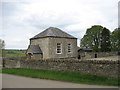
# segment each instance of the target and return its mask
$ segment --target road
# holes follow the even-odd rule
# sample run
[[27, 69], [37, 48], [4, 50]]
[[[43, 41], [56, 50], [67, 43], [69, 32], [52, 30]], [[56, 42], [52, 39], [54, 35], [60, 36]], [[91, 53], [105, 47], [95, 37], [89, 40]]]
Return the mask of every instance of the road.
[[51, 80], [39, 79], [35, 78], [31, 78], [20, 76], [5, 74], [3, 74], [2, 77], [2, 84], [3, 88], [116, 88], [118, 87], [110, 86], [106, 86], [94, 85], [80, 84], [67, 82], [57, 81]]

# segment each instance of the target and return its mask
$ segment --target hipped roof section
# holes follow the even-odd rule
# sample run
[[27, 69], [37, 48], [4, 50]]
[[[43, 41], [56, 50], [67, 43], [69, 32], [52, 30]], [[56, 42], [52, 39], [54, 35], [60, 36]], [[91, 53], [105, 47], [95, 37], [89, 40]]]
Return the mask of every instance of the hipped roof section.
[[42, 32], [38, 34], [32, 38], [29, 39], [35, 39], [45, 37], [53, 37], [66, 38], [77, 39], [77, 38], [59, 29], [54, 27], [50, 27], [48, 28]]

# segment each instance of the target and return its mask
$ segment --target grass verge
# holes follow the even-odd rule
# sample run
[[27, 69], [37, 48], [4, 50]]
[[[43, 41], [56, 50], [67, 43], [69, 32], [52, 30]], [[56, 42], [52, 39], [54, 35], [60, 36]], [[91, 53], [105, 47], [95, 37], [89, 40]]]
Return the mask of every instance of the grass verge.
[[4, 73], [18, 75], [29, 77], [36, 78], [47, 79], [58, 80], [71, 82], [80, 83], [91, 84], [106, 85], [114, 86], [118, 86], [118, 80], [117, 78], [102, 76], [95, 75], [89, 74], [84, 74], [77, 72], [66, 72], [62, 71], [46, 70], [33, 69], [17, 68], [3, 68], [2, 71]]

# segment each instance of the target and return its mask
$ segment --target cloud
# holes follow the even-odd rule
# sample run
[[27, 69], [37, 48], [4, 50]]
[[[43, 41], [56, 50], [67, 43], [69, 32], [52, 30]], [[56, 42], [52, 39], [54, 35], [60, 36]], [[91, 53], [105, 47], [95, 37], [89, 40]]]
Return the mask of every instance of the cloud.
[[[0, 38], [2, 38], [5, 40], [6, 44], [6, 48], [27, 48], [27, 47], [29, 43], [29, 38], [30, 38], [44, 30], [50, 26], [57, 27], [70, 34], [77, 37], [79, 40], [85, 33], [87, 28], [89, 28], [93, 25], [102, 25], [105, 27], [106, 27], [112, 31], [117, 27], [118, 23], [117, 21], [118, 19], [117, 14], [118, 16], [117, 6], [118, 0], [71, 0], [29, 0], [25, 1], [23, 0], [22, 2], [19, 0], [18, 0], [10, 2], [7, 2], [11, 0], [6, 0], [2, 2], [2, 6], [0, 10], [2, 10], [2, 14], [0, 17], [1, 20], [2, 18], [2, 26], [0, 26], [0, 30], [2, 27], [3, 31], [3, 34], [0, 35]], [[78, 44], [79, 46], [79, 41]]]

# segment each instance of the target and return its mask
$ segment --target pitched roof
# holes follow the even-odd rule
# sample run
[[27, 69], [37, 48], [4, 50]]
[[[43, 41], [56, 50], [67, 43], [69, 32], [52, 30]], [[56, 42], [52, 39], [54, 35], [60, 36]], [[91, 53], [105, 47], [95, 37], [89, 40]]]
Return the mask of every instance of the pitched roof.
[[40, 49], [39, 45], [29, 45], [28, 50], [31, 50], [33, 54], [42, 54], [42, 50]]
[[42, 32], [38, 34], [32, 38], [30, 39], [34, 39], [44, 37], [56, 37], [69, 38], [75, 38], [75, 39], [77, 38], [73, 36], [57, 28], [53, 27], [50, 27], [48, 28]]

